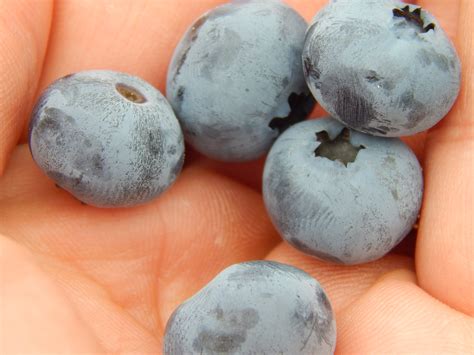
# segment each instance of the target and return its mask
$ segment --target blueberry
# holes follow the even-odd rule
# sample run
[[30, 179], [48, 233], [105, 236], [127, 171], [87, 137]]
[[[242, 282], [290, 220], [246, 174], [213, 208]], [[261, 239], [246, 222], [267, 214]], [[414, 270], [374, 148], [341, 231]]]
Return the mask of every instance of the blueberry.
[[164, 354], [174, 355], [189, 354], [322, 354], [333, 354], [335, 346], [336, 329], [331, 306], [324, 291], [316, 280], [306, 273], [294, 267], [270, 261], [254, 261], [234, 265], [224, 270], [205, 287], [194, 296], [177, 308], [170, 318], [166, 327], [164, 342]]
[[176, 49], [168, 71], [167, 96], [183, 127], [186, 139], [195, 149], [212, 158], [225, 161], [246, 161], [255, 159], [266, 153], [279, 133], [290, 125], [307, 117], [314, 106], [314, 100], [305, 83], [301, 60], [307, 22], [293, 10], [279, 1], [246, 0], [229, 3], [216, 8], [205, 14], [190, 27]]
[[420, 7], [395, 0], [334, 0], [316, 16], [307, 33], [303, 55], [304, 69], [307, 82], [316, 99], [331, 115], [353, 129], [374, 135], [394, 137], [414, 134], [431, 128], [447, 114], [453, 105], [459, 92], [461, 71], [459, 59], [453, 45], [435, 18]]
[[385, 255], [407, 235], [416, 221], [421, 205], [423, 190], [423, 181], [421, 168], [413, 152], [400, 139], [376, 137], [353, 131], [330, 119], [301, 122], [288, 130], [276, 141], [268, 156], [264, 168], [263, 191], [265, 204], [274, 224], [284, 239], [299, 250], [325, 260], [345, 264], [355, 264], [373, 261]]
[[107, 71], [86, 71], [67, 76], [55, 82], [46, 89], [40, 98], [33, 112], [30, 127], [30, 149], [34, 159], [41, 169], [61, 187], [68, 191], [84, 203], [101, 207], [123, 207], [144, 203], [166, 190], [174, 181], [182, 168], [184, 156], [184, 147], [183, 136], [178, 122], [169, 104], [156, 88], [138, 78], [122, 73]]

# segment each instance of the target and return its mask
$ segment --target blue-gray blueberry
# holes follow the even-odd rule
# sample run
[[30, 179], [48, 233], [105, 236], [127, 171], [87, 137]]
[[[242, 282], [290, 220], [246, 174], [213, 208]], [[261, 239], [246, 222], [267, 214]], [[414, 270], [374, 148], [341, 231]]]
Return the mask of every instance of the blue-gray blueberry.
[[164, 340], [164, 355], [199, 354], [284, 354], [290, 355], [301, 354], [333, 354], [335, 348], [336, 328], [331, 305], [324, 291], [318, 282], [304, 271], [284, 264], [267, 261], [255, 261], [233, 265], [224, 270], [199, 292], [176, 309], [167, 323]]
[[331, 115], [353, 129], [374, 135], [394, 137], [414, 134], [429, 129], [437, 123], [449, 112], [459, 94], [461, 77], [461, 65], [454, 46], [435, 18], [422, 8], [396, 0], [334, 0], [317, 14], [307, 33], [303, 55], [306, 80], [316, 99]]
[[263, 194], [266, 207], [273, 222], [282, 237], [300, 251], [328, 261], [346, 264], [357, 264], [373, 261], [385, 255], [409, 233], [416, 221], [421, 206], [423, 191], [422, 170], [414, 153], [399, 138], [381, 138], [353, 131], [341, 125], [337, 120], [322, 119], [302, 122], [292, 127], [280, 136], [270, 151], [265, 164], [263, 183]]
[[290, 125], [307, 117], [314, 106], [314, 100], [305, 83], [301, 59], [307, 22], [296, 12], [279, 0], [236, 0], [212, 10], [200, 17], [188, 30], [175, 50], [169, 69], [167, 83], [167, 96], [182, 125], [186, 140], [197, 150], [210, 157], [224, 161], [249, 161], [264, 155], [279, 134]]
[[142, 79], [123, 73], [108, 71], [86, 71], [66, 76], [56, 81], [43, 92], [32, 114], [29, 137], [30, 149], [34, 159], [41, 169], [61, 187], [71, 193], [82, 202], [99, 207], [125, 207], [145, 203], [166, 190], [175, 180], [182, 168], [184, 157], [184, 141], [182, 131], [170, 105], [160, 92]]

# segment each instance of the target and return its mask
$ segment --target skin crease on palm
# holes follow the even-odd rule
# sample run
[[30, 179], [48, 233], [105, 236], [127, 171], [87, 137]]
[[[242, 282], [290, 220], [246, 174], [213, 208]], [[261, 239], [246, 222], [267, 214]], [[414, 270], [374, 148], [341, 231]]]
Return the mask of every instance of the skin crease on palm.
[[[116, 210], [105, 210], [82, 205], [67, 193], [58, 189], [34, 164], [25, 141], [28, 117], [38, 93], [55, 79], [71, 72], [88, 69], [107, 69], [124, 71], [142, 77], [164, 91], [167, 68], [173, 49], [188, 26], [203, 12], [225, 1], [213, 0], [141, 0], [137, 1], [81, 0], [1, 0], [0, 9], [0, 204], [0, 353], [126, 353], [161, 353], [164, 325], [175, 307], [200, 289], [225, 267], [240, 261], [266, 259], [287, 263], [305, 270], [318, 279], [326, 290], [334, 308], [338, 328], [337, 353], [471, 353], [474, 348], [474, 299], [472, 226], [474, 134], [473, 130], [472, 73], [474, 51], [472, 44], [474, 5], [472, 0], [419, 0], [418, 4], [434, 14], [455, 42], [463, 64], [463, 88], [457, 103], [447, 118], [431, 131], [406, 140], [418, 155], [424, 167], [426, 190], [415, 248], [414, 235], [388, 256], [373, 263], [351, 267], [330, 265], [304, 255], [281, 242], [264, 210], [260, 189], [262, 161], [243, 164], [215, 163], [188, 150], [186, 166], [176, 184], [163, 196], [142, 207]], [[290, 0], [290, 4], [309, 21], [325, 1]], [[318, 109], [315, 116], [324, 116]]]

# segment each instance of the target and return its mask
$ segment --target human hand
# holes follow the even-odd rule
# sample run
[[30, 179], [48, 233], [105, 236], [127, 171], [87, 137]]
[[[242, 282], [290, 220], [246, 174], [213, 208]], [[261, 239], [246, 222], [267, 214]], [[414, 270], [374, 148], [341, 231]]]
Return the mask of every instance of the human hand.
[[[444, 121], [428, 133], [406, 139], [424, 165], [426, 188], [416, 247], [413, 234], [397, 249], [379, 261], [359, 266], [330, 265], [302, 254], [282, 242], [267, 217], [259, 190], [263, 161], [244, 164], [219, 164], [190, 151], [183, 174], [167, 193], [147, 205], [129, 209], [111, 210], [82, 205], [69, 194], [57, 188], [35, 165], [25, 143], [27, 121], [37, 94], [55, 79], [69, 73], [87, 69], [108, 69], [128, 72], [144, 78], [164, 92], [166, 71], [174, 48], [185, 29], [203, 12], [225, 0], [156, 0], [152, 1], [100, 0], [3, 0], [0, 4], [0, 276], [0, 353], [54, 353], [65, 352], [126, 353], [161, 353], [165, 322], [177, 305], [197, 291], [227, 265], [246, 260], [269, 259], [290, 264], [309, 272], [321, 282], [332, 301], [338, 328], [337, 353], [460, 353], [473, 351], [474, 281], [472, 238], [473, 165], [474, 137], [473, 131], [472, 72], [474, 51], [472, 47], [474, 4], [471, 0], [419, 0], [418, 4], [435, 14], [456, 43], [463, 63], [463, 91], [454, 109]], [[288, 2], [309, 20], [326, 0], [293, 0]]]

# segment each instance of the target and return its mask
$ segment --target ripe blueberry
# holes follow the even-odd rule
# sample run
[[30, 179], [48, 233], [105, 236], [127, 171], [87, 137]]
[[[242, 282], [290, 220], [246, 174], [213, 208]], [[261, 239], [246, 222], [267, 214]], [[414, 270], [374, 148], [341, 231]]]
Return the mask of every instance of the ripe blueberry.
[[302, 122], [292, 127], [280, 136], [270, 151], [264, 168], [263, 193], [266, 207], [274, 224], [284, 239], [298, 249], [306, 253], [328, 261], [347, 264], [355, 264], [373, 261], [385, 255], [407, 235], [416, 221], [422, 201], [423, 182], [421, 168], [413, 152], [400, 139], [375, 137], [350, 130], [334, 120], [324, 119]]
[[71, 193], [82, 202], [101, 207], [123, 207], [144, 203], [155, 197], [167, 189], [174, 181], [182, 168], [184, 156], [184, 146], [182, 133], [178, 122], [168, 102], [153, 86], [138, 78], [122, 73], [107, 71], [86, 71], [67, 76], [55, 82], [46, 89], [40, 98], [32, 115], [29, 142], [33, 158], [42, 170], [60, 186]]
[[325, 354], [332, 354], [335, 347], [336, 329], [331, 306], [324, 291], [316, 280], [306, 273], [291, 266], [269, 261], [256, 261], [233, 265], [223, 271], [198, 293], [176, 309], [167, 324], [164, 341], [164, 354]]
[[406, 4], [397, 0], [334, 0], [316, 16], [307, 33], [303, 54], [303, 59], [307, 83], [318, 102], [334, 117], [355, 130], [379, 136], [398, 136], [411, 135], [431, 128], [449, 112], [459, 92], [461, 71], [459, 59], [451, 42], [434, 17], [418, 6]]
[[266, 1], [248, 0], [234, 2], [220, 6], [203, 15], [190, 27], [175, 51], [168, 73], [167, 96], [181, 123], [187, 140], [195, 149], [212, 158], [225, 161], [243, 161], [256, 159], [266, 153], [279, 133], [292, 124], [305, 118], [314, 106], [314, 101], [305, 83], [301, 58], [307, 22], [293, 10], [279, 1]]

